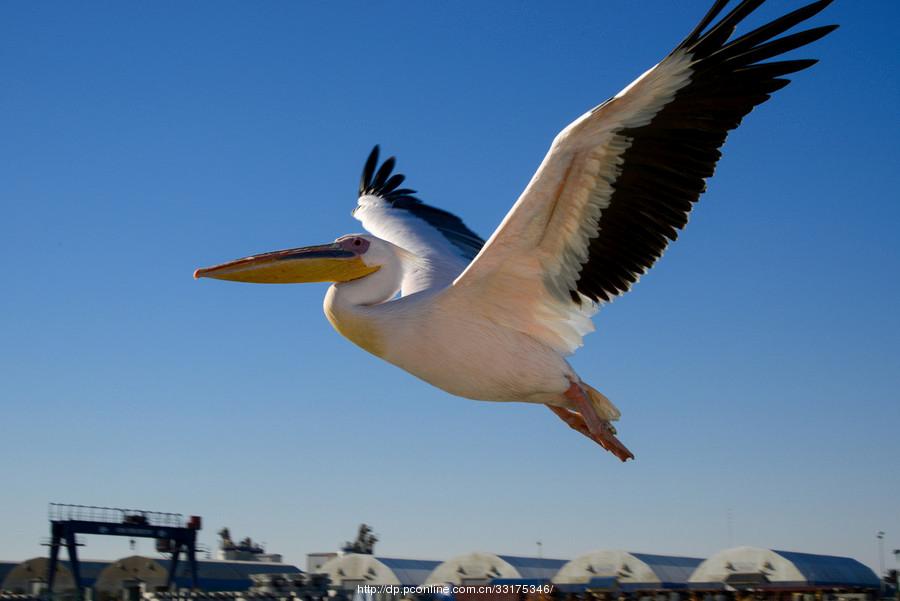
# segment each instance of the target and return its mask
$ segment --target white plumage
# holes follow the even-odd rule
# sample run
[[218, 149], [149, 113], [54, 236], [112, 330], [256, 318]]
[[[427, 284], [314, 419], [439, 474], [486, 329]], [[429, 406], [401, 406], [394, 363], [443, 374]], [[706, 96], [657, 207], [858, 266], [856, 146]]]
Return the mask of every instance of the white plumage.
[[263, 283], [332, 281], [323, 308], [336, 329], [362, 348], [457, 396], [490, 401], [519, 401], [545, 404], [568, 424], [625, 460], [634, 456], [618, 441], [610, 422], [619, 418], [619, 410], [575, 373], [565, 358], [581, 345], [599, 305], [624, 292], [653, 265], [684, 225], [719, 157], [726, 135], [756, 106], [789, 82], [782, 76], [812, 66], [812, 60], [765, 61], [823, 37], [837, 26], [824, 26], [776, 37], [822, 10], [831, 0], [819, 0], [734, 39], [735, 27], [763, 1], [743, 0], [716, 22], [730, 1], [718, 0], [698, 25], [668, 56], [611, 99], [588, 112], [561, 131], [525, 190], [486, 244], [456, 216], [417, 200], [414, 190], [400, 187], [405, 177], [394, 173], [393, 157], [379, 165], [377, 145], [364, 166], [355, 216], [372, 235], [347, 235], [330, 244], [268, 253], [197, 271], [195, 276]]

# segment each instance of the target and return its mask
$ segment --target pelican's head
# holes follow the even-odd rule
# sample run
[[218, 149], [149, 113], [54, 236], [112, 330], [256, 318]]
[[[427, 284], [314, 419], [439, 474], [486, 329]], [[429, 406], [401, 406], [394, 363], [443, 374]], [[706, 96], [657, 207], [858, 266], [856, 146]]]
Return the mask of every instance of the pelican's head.
[[255, 255], [210, 267], [198, 269], [193, 273], [196, 280], [202, 277], [252, 283], [271, 283], [346, 282], [359, 279], [378, 271], [386, 257], [382, 257], [385, 242], [375, 237], [363, 234], [351, 234], [339, 238], [330, 244], [282, 250]]

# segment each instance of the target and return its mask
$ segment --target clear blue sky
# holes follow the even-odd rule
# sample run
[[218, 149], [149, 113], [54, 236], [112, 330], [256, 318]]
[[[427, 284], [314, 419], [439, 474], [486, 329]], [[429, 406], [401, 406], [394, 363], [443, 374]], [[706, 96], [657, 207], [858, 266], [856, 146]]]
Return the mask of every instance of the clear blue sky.
[[[897, 1], [838, 2], [814, 23], [840, 22], [842, 29], [801, 54], [823, 61], [751, 115], [727, 143], [719, 169], [682, 238], [633, 292], [599, 312], [596, 332], [573, 360], [578, 371], [622, 408], [621, 436], [638, 457], [624, 466], [540, 407], [479, 403], [453, 398], [357, 349], [333, 332], [320, 312], [325, 285], [269, 287], [191, 280], [193, 268], [259, 251], [328, 241], [361, 228], [350, 216], [361, 164], [374, 142], [393, 154], [423, 199], [461, 214], [483, 236], [489, 235], [530, 177], [556, 132], [659, 60], [698, 20], [710, 2], [603, 2], [389, 3], [263, 2], [5, 2], [0, 5], [0, 269], [0, 454], [0, 559], [19, 559], [44, 553], [47, 501], [134, 507], [204, 515], [206, 544], [224, 524], [299, 563], [306, 552], [335, 549], [363, 520], [375, 525], [381, 554], [440, 559], [476, 549], [529, 555], [540, 538], [547, 556], [570, 557], [598, 547], [705, 556], [734, 543], [849, 555], [876, 566], [876, 530], [887, 530], [886, 549], [900, 548], [898, 419], [900, 415], [900, 237]], [[91, 538], [86, 557], [126, 555], [127, 540]], [[752, 23], [783, 14], [800, 3], [772, 0]]]

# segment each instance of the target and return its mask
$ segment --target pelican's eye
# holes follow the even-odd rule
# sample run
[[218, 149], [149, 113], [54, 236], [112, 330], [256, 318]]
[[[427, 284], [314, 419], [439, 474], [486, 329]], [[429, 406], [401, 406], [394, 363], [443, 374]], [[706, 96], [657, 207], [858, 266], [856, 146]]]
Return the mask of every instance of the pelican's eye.
[[340, 245], [345, 249], [358, 255], [363, 254], [369, 249], [369, 241], [361, 237], [353, 236], [340, 240]]

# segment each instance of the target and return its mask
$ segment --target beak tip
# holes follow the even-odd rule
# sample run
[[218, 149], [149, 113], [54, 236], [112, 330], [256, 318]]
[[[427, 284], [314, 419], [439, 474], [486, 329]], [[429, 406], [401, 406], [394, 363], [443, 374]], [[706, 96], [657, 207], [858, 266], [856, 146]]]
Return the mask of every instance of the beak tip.
[[197, 280], [203, 277], [203, 269], [196, 269], [193, 273], [193, 279]]

